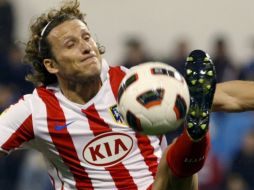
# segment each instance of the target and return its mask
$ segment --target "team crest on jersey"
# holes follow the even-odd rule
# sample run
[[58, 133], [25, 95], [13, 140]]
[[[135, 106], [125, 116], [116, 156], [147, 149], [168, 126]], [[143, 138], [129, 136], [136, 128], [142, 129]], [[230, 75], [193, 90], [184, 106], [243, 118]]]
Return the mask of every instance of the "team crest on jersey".
[[123, 118], [121, 114], [118, 110], [117, 105], [114, 105], [109, 108], [109, 109], [112, 116], [115, 121], [116, 122], [121, 124], [125, 124]]

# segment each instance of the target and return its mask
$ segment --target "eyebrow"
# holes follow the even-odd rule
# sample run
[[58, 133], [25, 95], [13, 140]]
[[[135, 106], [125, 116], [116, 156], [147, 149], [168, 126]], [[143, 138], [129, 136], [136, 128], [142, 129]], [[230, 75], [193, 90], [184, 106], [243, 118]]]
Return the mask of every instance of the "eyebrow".
[[[73, 38], [74, 38], [76, 37], [71, 34], [69, 34], [66, 36], [63, 35], [62, 39], [65, 41], [66, 40]], [[79, 32], [81, 32], [81, 35], [85, 35], [83, 34], [91, 36], [91, 33], [88, 31], [84, 29], [83, 29]], [[61, 37], [60, 38], [61, 40]]]
[[91, 34], [88, 30], [82, 29], [81, 30], [81, 34], [83, 34], [83, 33], [87, 35], [91, 35]]
[[75, 37], [71, 36], [68, 36], [64, 37], [64, 38], [60, 40], [60, 45], [61, 43], [64, 47], [67, 43], [68, 44], [69, 41], [75, 40]]

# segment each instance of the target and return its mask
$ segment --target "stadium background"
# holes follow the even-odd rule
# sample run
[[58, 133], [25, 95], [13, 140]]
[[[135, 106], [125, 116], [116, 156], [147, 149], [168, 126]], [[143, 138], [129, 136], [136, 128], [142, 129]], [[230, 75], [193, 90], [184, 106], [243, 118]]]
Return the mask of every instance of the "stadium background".
[[[154, 54], [159, 56], [167, 54], [167, 50], [173, 50], [175, 41], [181, 38], [188, 38], [193, 48], [200, 48], [211, 52], [214, 37], [221, 34], [226, 35], [230, 42], [230, 46], [235, 59], [239, 60], [246, 59], [250, 54], [250, 41], [254, 35], [254, 28], [253, 23], [254, 13], [253, 9], [254, 3], [252, 0], [246, 0], [242, 1], [238, 0], [215, 0], [211, 1], [205, 0], [186, 1], [182, 0], [165, 0], [153, 1], [139, 0], [119, 1], [115, 0], [97, 1], [81, 0], [81, 7], [83, 11], [87, 13], [88, 24], [92, 32], [97, 38], [102, 43], [107, 47], [107, 58], [115, 64], [121, 59], [122, 53], [122, 41], [129, 35], [136, 35], [143, 38], [146, 42], [149, 49]], [[14, 6], [17, 20], [15, 33], [16, 37], [24, 42], [27, 38], [28, 26], [31, 19], [53, 6], [59, 4], [60, 0], [47, 0], [43, 1], [35, 0], [18, 0], [20, 1], [11, 0]]]

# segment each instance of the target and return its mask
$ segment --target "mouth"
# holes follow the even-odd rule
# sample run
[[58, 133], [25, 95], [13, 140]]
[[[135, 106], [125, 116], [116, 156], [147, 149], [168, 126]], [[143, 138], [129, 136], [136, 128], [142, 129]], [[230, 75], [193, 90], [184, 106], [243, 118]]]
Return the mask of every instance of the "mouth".
[[88, 56], [84, 57], [81, 61], [81, 62], [85, 62], [89, 60], [90, 59], [95, 58], [97, 57], [93, 54], [89, 54]]

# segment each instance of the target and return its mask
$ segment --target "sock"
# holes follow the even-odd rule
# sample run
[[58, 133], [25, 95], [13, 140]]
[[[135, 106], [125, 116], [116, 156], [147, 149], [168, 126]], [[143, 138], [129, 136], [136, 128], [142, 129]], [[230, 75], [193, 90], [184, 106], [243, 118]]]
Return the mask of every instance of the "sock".
[[209, 133], [206, 133], [206, 134], [203, 138], [198, 141], [193, 141], [185, 128], [184, 131], [171, 146], [168, 151], [166, 156], [168, 164], [174, 175], [178, 177], [187, 177], [192, 175], [199, 171], [203, 166], [207, 156], [210, 145], [210, 138]]

